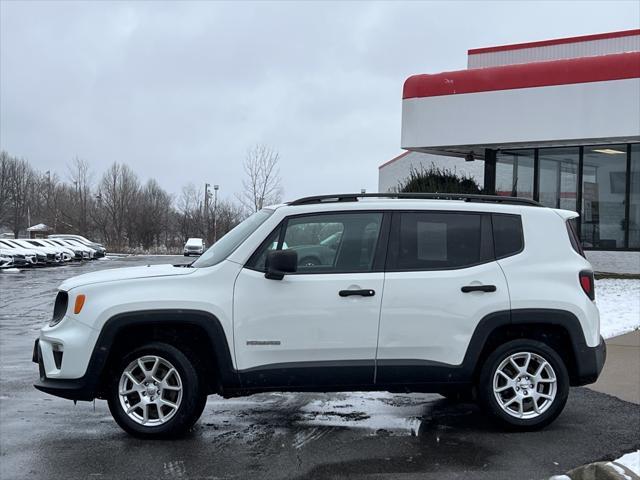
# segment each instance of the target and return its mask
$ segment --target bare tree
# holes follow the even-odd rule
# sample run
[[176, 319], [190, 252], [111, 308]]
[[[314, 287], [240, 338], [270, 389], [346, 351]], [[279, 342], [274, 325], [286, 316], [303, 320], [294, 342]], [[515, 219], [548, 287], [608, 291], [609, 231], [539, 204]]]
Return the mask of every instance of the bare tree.
[[183, 187], [181, 195], [178, 202], [179, 222], [179, 231], [184, 243], [189, 237], [199, 235], [204, 237], [204, 222], [202, 204], [202, 191], [196, 188], [192, 182]]
[[152, 178], [142, 188], [136, 175], [128, 166], [115, 163], [108, 168], [94, 189], [92, 185], [89, 163], [76, 158], [70, 166], [66, 181], [59, 178], [54, 171], [39, 172], [33, 169], [27, 161], [18, 159], [5, 152], [0, 152], [0, 231], [11, 230], [15, 236], [21, 234], [29, 224], [44, 223], [52, 227], [56, 233], [79, 233], [107, 244], [110, 249], [127, 249], [131, 251], [179, 251], [188, 237], [212, 237], [212, 222], [206, 222], [207, 215], [211, 218], [216, 215], [216, 237], [220, 238], [237, 225], [247, 214], [262, 206], [279, 200], [280, 184], [277, 169], [278, 155], [264, 147], [256, 147], [248, 156], [246, 168], [251, 180], [251, 203], [244, 207], [235, 201], [219, 200], [216, 208], [210, 203], [205, 207], [202, 189], [192, 184], [186, 185], [177, 199], [161, 188]]
[[34, 174], [33, 170], [27, 161], [22, 159], [10, 158], [8, 165], [8, 182], [7, 186], [8, 192], [10, 213], [9, 216], [9, 225], [15, 237], [18, 238], [19, 232], [28, 226], [30, 200], [33, 195], [34, 190], [33, 186]]
[[0, 151], [0, 225], [4, 224], [7, 220], [9, 216], [9, 209], [10, 199], [9, 192], [10, 164], [13, 159], [4, 151]]
[[130, 236], [145, 249], [159, 246], [162, 233], [169, 227], [169, 214], [172, 204], [172, 199], [170, 195], [160, 187], [156, 180], [150, 178], [140, 192], [138, 198], [136, 213], [135, 227]]
[[114, 163], [104, 174], [100, 183], [101, 201], [101, 205], [105, 210], [108, 226], [105, 230], [109, 241], [118, 248], [125, 246], [125, 239], [131, 219], [131, 214], [136, 205], [135, 201], [140, 187], [138, 178], [134, 172], [126, 165]]
[[237, 196], [243, 207], [251, 213], [255, 212], [270, 204], [280, 203], [283, 190], [278, 166], [279, 153], [264, 145], [257, 145], [248, 151], [244, 163], [244, 167], [246, 178], [243, 182], [243, 192]]
[[68, 168], [69, 170], [71, 183], [74, 188], [74, 200], [75, 208], [72, 210], [73, 214], [73, 223], [80, 234], [85, 235], [88, 233], [90, 220], [89, 211], [92, 205], [93, 201], [91, 186], [92, 175], [90, 171], [89, 165], [86, 161], [76, 157]]
[[216, 231], [217, 239], [219, 239], [241, 222], [244, 218], [244, 210], [242, 206], [230, 201], [223, 200], [218, 202], [217, 209]]

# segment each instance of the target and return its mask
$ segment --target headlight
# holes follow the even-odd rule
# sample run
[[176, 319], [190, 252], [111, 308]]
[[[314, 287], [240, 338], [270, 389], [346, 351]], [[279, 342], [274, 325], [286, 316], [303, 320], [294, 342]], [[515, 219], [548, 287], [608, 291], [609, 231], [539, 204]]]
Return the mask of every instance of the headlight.
[[63, 318], [66, 312], [68, 304], [68, 293], [64, 291], [59, 291], [56, 298], [55, 302], [54, 307], [53, 317], [49, 323], [49, 326], [52, 327], [58, 324]]

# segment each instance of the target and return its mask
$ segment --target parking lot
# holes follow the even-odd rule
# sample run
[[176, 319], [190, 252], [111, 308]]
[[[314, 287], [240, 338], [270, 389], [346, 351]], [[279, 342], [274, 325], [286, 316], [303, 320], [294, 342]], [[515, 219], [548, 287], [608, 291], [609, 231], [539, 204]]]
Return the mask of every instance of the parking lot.
[[229, 400], [211, 396], [202, 417], [188, 437], [178, 441], [140, 441], [127, 436], [112, 421], [105, 402], [76, 404], [37, 392], [31, 385], [37, 376], [37, 366], [31, 362], [31, 350], [39, 328], [51, 315], [56, 287], [65, 278], [97, 269], [160, 263], [187, 263], [184, 257], [111, 257], [93, 262], [75, 263], [53, 268], [0, 274], [0, 478], [41, 478], [319, 478], [375, 476], [379, 478], [546, 478], [592, 461], [613, 459], [640, 446], [640, 407], [583, 387], [572, 389], [566, 409], [557, 421], [540, 433], [506, 433], [495, 428], [473, 404], [454, 405], [433, 394], [344, 393], [334, 394], [264, 394]]

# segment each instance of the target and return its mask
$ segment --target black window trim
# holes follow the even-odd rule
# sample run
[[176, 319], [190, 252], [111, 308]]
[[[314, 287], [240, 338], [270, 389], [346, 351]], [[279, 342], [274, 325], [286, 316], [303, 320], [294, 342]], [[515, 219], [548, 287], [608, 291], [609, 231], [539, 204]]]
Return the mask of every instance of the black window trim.
[[[385, 272], [411, 272], [434, 271], [449, 271], [466, 269], [485, 264], [490, 263], [496, 260], [494, 250], [492, 225], [490, 216], [494, 212], [478, 211], [452, 210], [413, 209], [411, 210], [393, 210], [393, 212], [387, 256], [387, 261], [385, 267]], [[407, 213], [451, 214], [477, 215], [481, 217], [481, 221], [480, 226], [481, 230], [480, 247], [480, 261], [470, 264], [454, 267], [422, 268], [397, 268], [397, 258], [399, 250], [399, 245], [400, 215]]]
[[329, 215], [338, 214], [362, 214], [373, 213], [382, 215], [382, 219], [376, 245], [372, 266], [372, 268], [367, 270], [336, 270], [316, 272], [311, 271], [287, 273], [287, 276], [292, 275], [346, 274], [380, 273], [385, 271], [385, 265], [388, 249], [389, 233], [391, 221], [392, 210], [381, 210], [379, 209], [365, 210], [350, 209], [352, 210], [340, 210], [320, 211], [303, 213], [286, 216], [280, 222], [265, 238], [251, 255], [242, 267], [247, 269], [262, 273], [267, 272], [263, 269], [257, 268], [251, 265], [265, 244], [276, 231], [280, 228], [277, 249], [281, 249], [283, 245], [289, 220], [304, 217]]

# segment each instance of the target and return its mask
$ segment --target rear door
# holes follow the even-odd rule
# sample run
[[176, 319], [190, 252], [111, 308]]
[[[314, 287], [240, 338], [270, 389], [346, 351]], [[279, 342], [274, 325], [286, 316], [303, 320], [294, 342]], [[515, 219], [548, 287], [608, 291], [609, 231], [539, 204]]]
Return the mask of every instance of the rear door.
[[495, 312], [509, 314], [509, 296], [505, 278], [494, 256], [490, 214], [478, 212], [436, 211], [394, 212], [392, 221], [385, 281], [385, 291], [382, 304], [379, 343], [377, 355], [377, 382], [382, 384], [417, 383], [448, 381], [450, 368], [461, 364], [475, 328], [484, 317]]

